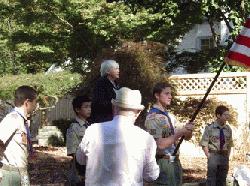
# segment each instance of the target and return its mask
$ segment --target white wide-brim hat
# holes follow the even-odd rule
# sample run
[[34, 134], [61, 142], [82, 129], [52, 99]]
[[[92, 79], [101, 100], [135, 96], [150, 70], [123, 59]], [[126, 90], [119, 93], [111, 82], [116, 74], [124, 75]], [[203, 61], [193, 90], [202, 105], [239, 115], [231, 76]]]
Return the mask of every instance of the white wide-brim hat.
[[111, 100], [112, 104], [122, 108], [134, 109], [139, 110], [143, 110], [145, 106], [141, 105], [141, 94], [139, 90], [132, 90], [126, 87], [123, 87], [118, 90], [115, 90], [116, 95], [116, 99], [113, 99]]

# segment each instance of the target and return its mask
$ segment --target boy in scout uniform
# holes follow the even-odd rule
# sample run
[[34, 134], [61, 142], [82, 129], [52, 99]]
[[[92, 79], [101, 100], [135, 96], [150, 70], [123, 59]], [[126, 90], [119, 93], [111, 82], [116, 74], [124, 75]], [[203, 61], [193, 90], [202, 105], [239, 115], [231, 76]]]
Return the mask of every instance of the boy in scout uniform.
[[172, 97], [171, 92], [171, 85], [165, 82], [155, 84], [153, 91], [153, 96], [155, 97], [156, 101], [152, 108], [149, 111], [146, 118], [145, 125], [147, 130], [155, 139], [157, 143], [157, 162], [160, 168], [160, 174], [158, 178], [154, 183], [154, 185], [174, 186], [178, 186], [182, 185], [182, 168], [177, 154], [176, 156], [172, 156], [176, 146], [176, 143], [180, 137], [185, 136], [186, 140], [190, 139], [192, 135], [192, 131], [193, 125], [192, 123], [188, 123], [183, 127], [179, 129], [176, 129], [177, 123], [173, 115], [168, 113], [166, 107], [170, 105]]
[[1, 158], [0, 167], [0, 186], [26, 186], [30, 185], [29, 178], [27, 171], [28, 160], [28, 156], [32, 154], [32, 147], [29, 128], [27, 121], [27, 116], [31, 114], [36, 109], [37, 105], [37, 93], [32, 87], [26, 86], [20, 86], [15, 92], [15, 108], [8, 114], [5, 117], [0, 124], [0, 160]]
[[75, 121], [70, 125], [69, 129], [67, 129], [66, 143], [67, 149], [67, 154], [68, 156], [72, 156], [71, 168], [69, 174], [69, 179], [71, 183], [71, 185], [84, 185], [85, 167], [85, 165], [81, 165], [76, 162], [75, 155], [77, 149], [85, 133], [86, 128], [90, 125], [89, 124], [87, 120], [90, 116], [91, 112], [91, 100], [86, 96], [79, 96], [75, 98], [74, 98], [72, 103], [73, 109], [76, 115]]
[[226, 179], [229, 168], [229, 158], [232, 145], [233, 147], [232, 135], [232, 131], [230, 127], [226, 122], [227, 122], [230, 116], [228, 108], [222, 105], [216, 108], [215, 112], [216, 120], [206, 127], [201, 140], [200, 144], [208, 160], [207, 167], [207, 186], [226, 186]]

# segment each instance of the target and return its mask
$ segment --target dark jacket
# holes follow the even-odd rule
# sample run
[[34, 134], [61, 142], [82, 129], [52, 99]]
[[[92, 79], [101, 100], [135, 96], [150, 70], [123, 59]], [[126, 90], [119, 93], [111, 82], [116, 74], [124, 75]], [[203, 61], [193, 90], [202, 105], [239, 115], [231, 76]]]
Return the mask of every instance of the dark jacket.
[[119, 89], [117, 82], [115, 87], [112, 83], [111, 83], [107, 77], [108, 76], [102, 76], [104, 77], [100, 77], [97, 81], [95, 87], [93, 91], [92, 99], [91, 114], [91, 121], [92, 123], [96, 123], [108, 121], [112, 120], [113, 118], [112, 104], [111, 102], [112, 98], [115, 98], [116, 96], [114, 89]]

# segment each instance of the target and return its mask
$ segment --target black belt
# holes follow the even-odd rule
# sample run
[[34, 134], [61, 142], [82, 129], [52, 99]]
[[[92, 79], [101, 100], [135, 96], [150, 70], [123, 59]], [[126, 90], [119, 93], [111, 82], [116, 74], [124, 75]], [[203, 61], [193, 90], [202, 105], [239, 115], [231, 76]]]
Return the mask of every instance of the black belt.
[[[157, 155], [157, 158], [160, 159], [165, 159], [169, 160], [170, 159], [170, 155]], [[179, 155], [177, 155], [176, 157], [175, 155], [175, 160], [178, 160], [179, 159]]]
[[229, 153], [229, 151], [225, 150], [209, 150], [209, 153], [211, 153], [223, 155], [228, 155]]

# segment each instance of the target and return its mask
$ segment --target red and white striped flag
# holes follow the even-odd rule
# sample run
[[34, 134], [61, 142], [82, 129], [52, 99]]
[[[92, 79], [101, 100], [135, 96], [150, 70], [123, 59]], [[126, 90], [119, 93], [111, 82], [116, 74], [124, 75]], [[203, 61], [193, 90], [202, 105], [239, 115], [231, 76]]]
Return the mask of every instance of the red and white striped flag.
[[231, 65], [243, 66], [249, 68], [250, 68], [250, 16], [249, 16], [240, 33], [230, 49], [226, 57], [225, 58], [226, 63], [230, 64]]

